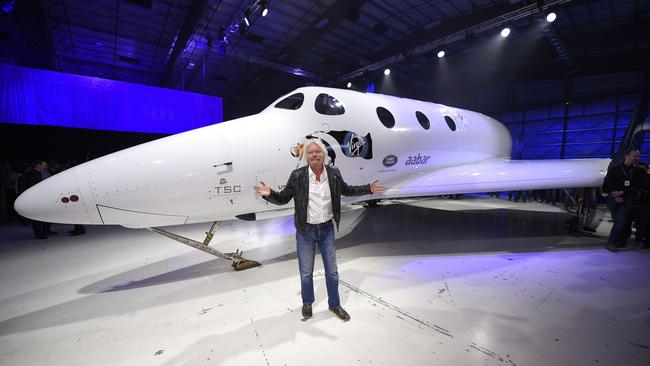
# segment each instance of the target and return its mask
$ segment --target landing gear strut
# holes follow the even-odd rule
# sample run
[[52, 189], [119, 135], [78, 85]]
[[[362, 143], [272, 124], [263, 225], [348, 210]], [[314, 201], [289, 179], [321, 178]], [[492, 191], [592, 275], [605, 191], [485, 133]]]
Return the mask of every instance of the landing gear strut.
[[243, 252], [238, 249], [233, 253], [224, 253], [211, 247], [208, 245], [221, 223], [220, 221], [215, 221], [208, 232], [206, 232], [206, 237], [203, 242], [196, 241], [164, 230], [159, 228], [148, 228], [148, 230], [152, 231], [194, 248], [224, 259], [232, 260], [232, 267], [237, 271], [243, 270], [260, 266], [259, 262], [247, 259], [242, 256]]

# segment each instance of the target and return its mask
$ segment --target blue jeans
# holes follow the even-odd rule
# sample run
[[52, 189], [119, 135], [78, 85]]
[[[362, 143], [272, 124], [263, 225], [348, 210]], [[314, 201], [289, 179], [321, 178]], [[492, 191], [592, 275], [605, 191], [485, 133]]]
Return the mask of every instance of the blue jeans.
[[[624, 246], [624, 243], [629, 235], [629, 232], [627, 228], [628, 222], [628, 217], [630, 213], [630, 207], [627, 202], [621, 203], [617, 203], [611, 195], [609, 195], [606, 200], [607, 205], [611, 213], [613, 221], [613, 225], [608, 238], [608, 244], [620, 247], [620, 246]], [[628, 199], [626, 196], [624, 200]]]
[[313, 274], [316, 246], [319, 248], [324, 265], [329, 308], [335, 308], [341, 305], [338, 290], [339, 279], [336, 260], [335, 234], [332, 220], [327, 223], [318, 225], [307, 224], [305, 232], [296, 231], [297, 249], [297, 253], [301, 283], [301, 292], [303, 304], [312, 304], [315, 300], [313, 282]]

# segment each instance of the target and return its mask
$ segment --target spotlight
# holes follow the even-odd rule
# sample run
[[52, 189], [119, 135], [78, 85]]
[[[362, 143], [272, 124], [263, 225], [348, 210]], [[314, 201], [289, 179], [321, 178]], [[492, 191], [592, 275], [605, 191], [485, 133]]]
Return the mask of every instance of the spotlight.
[[262, 17], [265, 17], [268, 13], [268, 0], [261, 0], [260, 3], [260, 8], [262, 9], [261, 13]]
[[350, 82], [347, 83], [347, 88], [351, 88], [352, 87], [352, 83]]
[[550, 23], [554, 22], [556, 20], [557, 16], [558, 15], [554, 12], [549, 12], [546, 17], [546, 21]]
[[388, 68], [386, 68], [384, 71], [384, 75], [388, 76], [389, 74], [390, 76], [391, 70]]
[[247, 8], [244, 13], [244, 21], [247, 27], [251, 25], [250, 24], [249, 18], [251, 14], [251, 12], [250, 8]]
[[505, 38], [509, 36], [510, 32], [510, 28], [508, 27], [506, 27], [502, 29], [500, 33], [501, 37]]
[[445, 56], [445, 52], [444, 50], [440, 50], [437, 54], [437, 57], [440, 58], [444, 57]]

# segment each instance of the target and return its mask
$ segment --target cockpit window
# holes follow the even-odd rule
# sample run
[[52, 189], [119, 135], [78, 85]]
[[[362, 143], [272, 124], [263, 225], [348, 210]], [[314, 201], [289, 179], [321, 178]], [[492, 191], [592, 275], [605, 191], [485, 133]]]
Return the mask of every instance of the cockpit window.
[[377, 107], [376, 110], [377, 115], [383, 125], [388, 128], [393, 128], [395, 124], [395, 119], [391, 112], [385, 108], [381, 107]]
[[455, 131], [457, 127], [456, 128], [456, 124], [453, 119], [449, 116], [445, 115], [444, 118], [448, 126], [451, 130], [451, 131]]
[[295, 110], [299, 109], [302, 105], [304, 101], [304, 93], [296, 93], [291, 95], [277, 103], [274, 107], [277, 108], [284, 109]]
[[342, 115], [345, 111], [343, 106], [337, 99], [330, 95], [326, 94], [320, 94], [316, 97], [315, 104], [315, 108], [318, 113], [326, 115]]
[[416, 117], [421, 126], [426, 130], [427, 130], [430, 128], [430, 124], [429, 120], [424, 113], [420, 112], [421, 111], [416, 111]]

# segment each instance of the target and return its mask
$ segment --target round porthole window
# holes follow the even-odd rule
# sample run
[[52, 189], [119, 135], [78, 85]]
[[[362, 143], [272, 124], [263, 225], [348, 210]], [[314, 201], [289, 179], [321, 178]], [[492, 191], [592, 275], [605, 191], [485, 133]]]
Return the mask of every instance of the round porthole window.
[[447, 124], [451, 131], [455, 131], [457, 128], [456, 124], [453, 119], [449, 116], [444, 116], [444, 118]]
[[316, 111], [320, 114], [327, 115], [341, 115], [345, 113], [345, 109], [343, 105], [337, 99], [330, 95], [326, 94], [319, 94], [316, 98], [315, 103], [315, 107]]
[[304, 101], [304, 93], [296, 93], [284, 99], [277, 103], [274, 107], [277, 108], [284, 109], [295, 110], [299, 109], [302, 105]]
[[385, 108], [381, 107], [377, 107], [376, 112], [379, 119], [383, 125], [387, 128], [393, 128], [395, 124], [395, 119], [392, 113]]
[[426, 115], [423, 113], [419, 111], [416, 111], [416, 117], [421, 126], [426, 130], [428, 130], [430, 127], [430, 122]]

